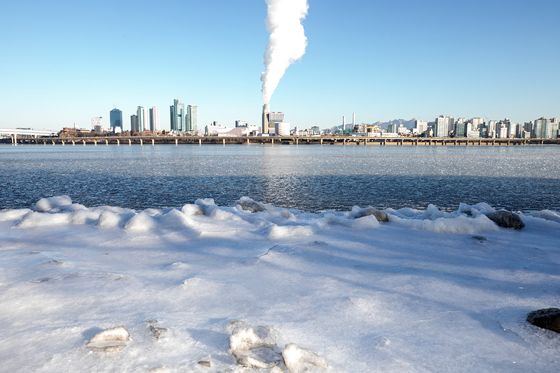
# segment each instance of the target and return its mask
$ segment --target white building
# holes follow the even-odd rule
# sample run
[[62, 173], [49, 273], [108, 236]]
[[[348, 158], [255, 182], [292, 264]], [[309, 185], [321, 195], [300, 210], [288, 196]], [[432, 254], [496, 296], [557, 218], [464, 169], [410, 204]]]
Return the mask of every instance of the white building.
[[[290, 132], [291, 128], [290, 129], [290, 124], [286, 122], [275, 122], [274, 124], [275, 130], [275, 134], [278, 136], [290, 136]], [[298, 134], [296, 129], [296, 135]]]
[[420, 135], [424, 133], [428, 130], [428, 125], [427, 121], [420, 120], [416, 120], [414, 130], [415, 134]]
[[452, 131], [454, 123], [454, 119], [450, 117], [446, 116], [439, 116], [435, 121], [433, 137], [445, 137], [449, 136], [450, 131]]

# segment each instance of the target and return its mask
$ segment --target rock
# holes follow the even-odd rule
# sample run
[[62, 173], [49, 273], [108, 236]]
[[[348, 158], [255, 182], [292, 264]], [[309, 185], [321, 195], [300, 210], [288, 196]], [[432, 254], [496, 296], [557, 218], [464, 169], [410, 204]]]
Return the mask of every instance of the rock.
[[230, 352], [234, 357], [239, 365], [247, 368], [258, 369], [270, 369], [282, 365], [282, 356], [269, 327], [260, 327], [254, 328], [247, 324], [241, 321], [235, 321], [230, 324]]
[[159, 321], [155, 320], [149, 320], [148, 322], [149, 326], [149, 330], [151, 333], [154, 339], [158, 340], [163, 337], [164, 337], [168, 330], [167, 328], [161, 327], [157, 325]]
[[150, 325], [149, 329], [155, 339], [159, 339], [164, 336], [167, 332], [168, 329], [166, 328]]
[[302, 348], [294, 344], [288, 344], [282, 352], [282, 356], [285, 364], [289, 372], [292, 373], [317, 372], [326, 370], [328, 366], [325, 360], [314, 352]]
[[101, 331], [92, 338], [90, 340], [86, 345], [86, 347], [94, 351], [103, 352], [117, 352], [122, 350], [127, 344], [131, 340], [128, 331], [123, 327], [116, 327]]
[[242, 197], [238, 202], [237, 200], [237, 205], [243, 210], [251, 212], [251, 213], [262, 212], [266, 210], [264, 206], [260, 203], [257, 202], [250, 198], [246, 197]]
[[487, 241], [487, 238], [483, 236], [479, 235], [476, 235], [472, 236], [473, 239], [479, 241], [479, 242], [483, 242]]
[[519, 230], [525, 227], [525, 225], [519, 215], [515, 213], [508, 211], [503, 210], [489, 213], [486, 216], [495, 223], [499, 226], [505, 228], [510, 228], [514, 229]]
[[197, 364], [201, 366], [206, 368], [210, 368], [212, 367], [212, 363], [210, 359], [205, 359], [198, 361], [198, 363]]
[[384, 211], [376, 209], [376, 208], [369, 206], [365, 208], [361, 208], [357, 206], [355, 206], [350, 213], [350, 216], [355, 219], [373, 215], [379, 222], [389, 222], [389, 218], [388, 216]]
[[527, 321], [532, 324], [536, 326], [541, 328], [546, 329], [560, 333], [560, 309], [556, 308], [550, 308], [548, 309], [543, 309], [535, 311], [529, 313], [527, 317]]

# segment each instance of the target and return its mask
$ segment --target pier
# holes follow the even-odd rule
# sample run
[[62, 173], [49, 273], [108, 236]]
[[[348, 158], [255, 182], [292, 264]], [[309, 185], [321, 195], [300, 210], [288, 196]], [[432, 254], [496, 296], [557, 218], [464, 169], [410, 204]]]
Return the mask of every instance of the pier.
[[371, 137], [337, 136], [246, 136], [240, 137], [200, 136], [113, 136], [79, 137], [46, 137], [24, 136], [12, 136], [4, 141], [12, 144], [65, 145], [74, 146], [78, 145], [108, 146], [113, 145], [118, 146], [122, 144], [143, 146], [166, 145], [201, 145], [205, 144], [224, 145], [243, 144], [247, 145], [256, 144], [285, 145], [305, 145], [362, 146], [512, 146], [535, 145], [560, 145], [560, 138], [554, 139], [516, 139], [466, 138], [425, 138], [403, 137], [393, 138]]

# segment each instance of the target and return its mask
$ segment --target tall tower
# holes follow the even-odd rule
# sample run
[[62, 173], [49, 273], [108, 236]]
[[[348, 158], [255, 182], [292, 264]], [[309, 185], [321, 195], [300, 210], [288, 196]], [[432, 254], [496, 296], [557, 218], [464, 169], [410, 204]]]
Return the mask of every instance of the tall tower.
[[346, 120], [344, 115], [342, 118], [342, 130], [345, 131], [346, 129]]
[[262, 118], [262, 134], [269, 133], [269, 111], [268, 104], [264, 104], [266, 105], [263, 105]]
[[146, 130], [147, 129], [146, 122], [146, 113], [144, 107], [138, 105], [137, 110], [138, 128], [138, 132], [142, 132]]
[[153, 105], [153, 107], [149, 109], [149, 130], [152, 132], [157, 132], [159, 128], [159, 111], [157, 107]]
[[195, 105], [188, 105], [187, 108], [186, 123], [186, 127], [185, 131], [190, 132], [196, 132], [197, 130], [197, 116], [198, 118], [197, 111], [198, 107]]
[[172, 131], [182, 132], [186, 131], [186, 114], [185, 107], [184, 103], [177, 99], [174, 99], [174, 102], [172, 106], [170, 106], [170, 127]]
[[354, 112], [352, 115], [352, 126], [354, 127], [356, 123], [356, 117]]

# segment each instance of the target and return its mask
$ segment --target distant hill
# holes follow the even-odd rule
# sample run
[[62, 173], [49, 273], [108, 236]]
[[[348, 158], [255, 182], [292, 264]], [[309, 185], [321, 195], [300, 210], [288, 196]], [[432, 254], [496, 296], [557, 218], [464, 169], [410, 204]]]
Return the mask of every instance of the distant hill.
[[[389, 125], [393, 124], [397, 124], [398, 125], [403, 124], [406, 128], [411, 129], [415, 128], [415, 123], [416, 119], [414, 118], [409, 120], [400, 119], [396, 119], [384, 122], [379, 121], [371, 124], [373, 124], [377, 125], [381, 128], [385, 130], [387, 129]], [[332, 131], [341, 131], [342, 129], [342, 125], [338, 125], [331, 128]], [[351, 128], [351, 124], [347, 124], [346, 127], [347, 130]], [[359, 122], [360, 124], [363, 122]]]

